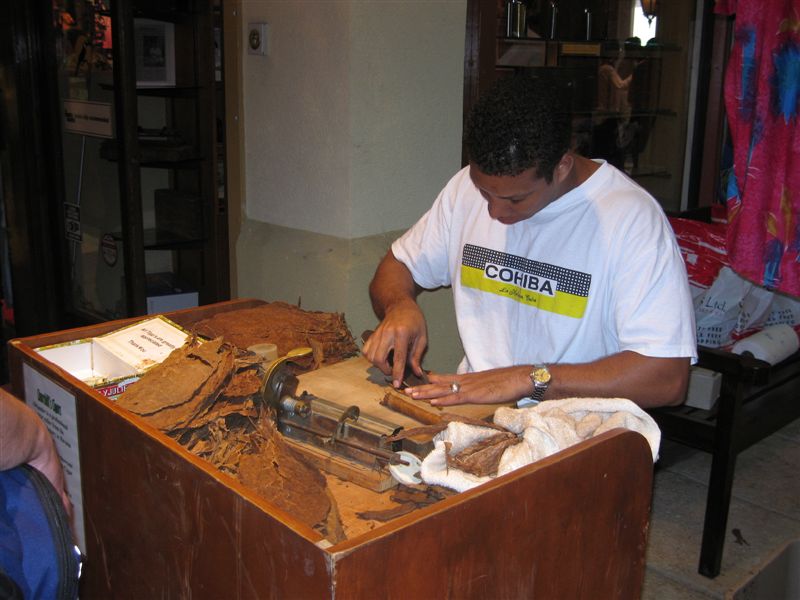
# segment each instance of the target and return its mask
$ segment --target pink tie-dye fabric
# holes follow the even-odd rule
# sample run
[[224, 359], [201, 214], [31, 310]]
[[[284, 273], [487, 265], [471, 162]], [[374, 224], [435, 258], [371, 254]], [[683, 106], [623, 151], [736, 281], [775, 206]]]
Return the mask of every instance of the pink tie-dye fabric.
[[720, 14], [735, 14], [735, 40], [726, 72], [725, 87], [725, 103], [734, 151], [733, 170], [726, 193], [728, 222], [727, 247], [730, 264], [740, 275], [770, 289], [800, 297], [800, 139], [797, 122], [800, 105], [800, 0], [718, 0], [715, 9]]

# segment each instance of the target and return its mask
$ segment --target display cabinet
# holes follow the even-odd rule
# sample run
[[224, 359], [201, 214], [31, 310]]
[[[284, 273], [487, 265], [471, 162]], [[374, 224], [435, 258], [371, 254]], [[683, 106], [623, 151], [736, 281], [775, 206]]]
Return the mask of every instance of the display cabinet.
[[[705, 131], [704, 117], [708, 94], [708, 64], [711, 17], [709, 3], [682, 1], [658, 4], [658, 11], [645, 35], [636, 25], [637, 12], [641, 12], [640, 0], [530, 0], [510, 3], [503, 0], [470, 0], [468, 7], [467, 50], [465, 65], [465, 115], [480, 93], [498, 77], [517, 75], [535, 77], [547, 86], [560, 85], [570, 91], [576, 149], [586, 156], [605, 159], [624, 171], [654, 195], [667, 211], [679, 212], [710, 201], [700, 201], [701, 149]], [[526, 25], [521, 28], [510, 24], [509, 5], [519, 6]]]
[[59, 99], [65, 109], [61, 140], [64, 160], [64, 282], [67, 310], [83, 321], [92, 322], [194, 306], [229, 298], [227, 216], [225, 183], [224, 107], [220, 0], [89, 0], [73, 1], [54, 1], [55, 44], [59, 68]]

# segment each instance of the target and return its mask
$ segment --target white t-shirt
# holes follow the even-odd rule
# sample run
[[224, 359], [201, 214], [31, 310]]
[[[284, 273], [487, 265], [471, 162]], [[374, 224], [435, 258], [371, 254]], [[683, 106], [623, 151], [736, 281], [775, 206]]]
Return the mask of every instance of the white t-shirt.
[[523, 221], [508, 226], [489, 218], [487, 204], [470, 179], [468, 166], [457, 173], [442, 191], [429, 211], [391, 246], [394, 256], [409, 268], [416, 283], [425, 288], [452, 285], [458, 327], [465, 355], [458, 372], [477, 371], [520, 364], [547, 363], [583, 363], [626, 350], [653, 357], [690, 357], [696, 362], [694, 313], [685, 268], [671, 228], [660, 206], [647, 192], [609, 164], [600, 161], [600, 167], [582, 184]]

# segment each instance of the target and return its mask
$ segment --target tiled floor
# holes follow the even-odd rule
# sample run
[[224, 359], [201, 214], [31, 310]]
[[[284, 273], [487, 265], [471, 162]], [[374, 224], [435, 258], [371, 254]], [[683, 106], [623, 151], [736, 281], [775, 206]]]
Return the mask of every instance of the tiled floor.
[[[800, 538], [800, 419], [741, 453], [738, 457], [721, 571], [718, 577], [710, 579], [697, 573], [701, 535], [711, 458], [709, 454], [667, 442], [662, 444], [660, 461], [656, 471], [644, 593], [643, 600], [673, 600], [721, 598], [737, 589], [789, 542]], [[731, 532], [738, 529], [739, 539]]]

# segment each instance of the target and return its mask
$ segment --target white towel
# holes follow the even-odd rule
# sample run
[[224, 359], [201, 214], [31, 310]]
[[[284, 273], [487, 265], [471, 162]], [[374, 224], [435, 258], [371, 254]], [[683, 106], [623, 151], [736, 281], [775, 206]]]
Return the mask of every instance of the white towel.
[[[534, 462], [579, 442], [620, 426], [641, 433], [650, 445], [654, 463], [657, 459], [661, 433], [655, 421], [643, 410], [630, 400], [618, 398], [571, 398], [542, 402], [533, 407], [518, 409], [502, 407], [495, 412], [494, 422], [522, 437], [524, 442], [506, 449], [501, 458], [498, 469], [498, 476]], [[441, 485], [459, 491], [464, 491], [490, 480], [491, 476], [477, 476], [446, 466], [445, 441], [451, 444], [451, 455], [479, 441], [496, 434], [498, 430], [451, 421], [446, 429], [434, 437], [434, 450], [423, 460], [420, 472], [424, 482], [433, 485]]]

